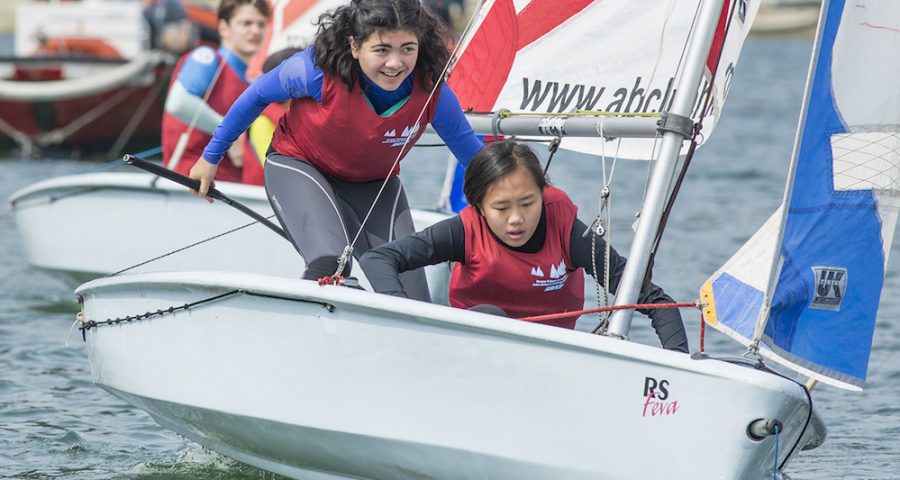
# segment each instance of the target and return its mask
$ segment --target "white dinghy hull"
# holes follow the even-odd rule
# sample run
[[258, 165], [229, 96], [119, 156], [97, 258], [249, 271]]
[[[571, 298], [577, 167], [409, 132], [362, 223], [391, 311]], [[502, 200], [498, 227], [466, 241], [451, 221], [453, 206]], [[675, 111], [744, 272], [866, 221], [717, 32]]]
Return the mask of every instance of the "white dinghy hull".
[[[291, 244], [261, 224], [251, 224], [253, 220], [222, 202], [206, 203], [191, 195], [186, 188], [144, 173], [96, 173], [59, 177], [36, 183], [13, 194], [9, 201], [27, 259], [32, 266], [48, 271], [69, 281], [74, 286], [96, 277], [112, 274], [149, 260], [153, 261], [129, 270], [133, 272], [204, 270], [212, 269], [299, 278], [305, 267], [303, 260]], [[268, 217], [272, 212], [263, 187], [217, 181], [216, 187], [229, 197]], [[445, 301], [449, 269], [444, 265], [425, 268], [433, 292], [442, 292], [434, 300]], [[413, 209], [413, 219], [419, 230], [449, 216], [444, 213]], [[211, 240], [171, 255], [163, 256], [207, 239]], [[354, 267], [353, 274], [363, 278], [360, 268]], [[235, 232], [230, 230], [249, 225]]]
[[[505, 479], [718, 478], [732, 480], [771, 476], [777, 444], [773, 436], [753, 441], [746, 432], [755, 419], [778, 419], [785, 425], [778, 441], [779, 465], [811, 435], [819, 423], [812, 422], [808, 397], [800, 385], [776, 375], [713, 359], [696, 360], [687, 355], [594, 335], [350, 289], [281, 278], [221, 272], [140, 274], [100, 279], [81, 286], [76, 293], [83, 302], [82, 323], [94, 383], [152, 415], [160, 424], [209, 448], [258, 467], [295, 478], [440, 479], [482, 478]], [[219, 299], [184, 308], [180, 306], [222, 295]], [[658, 397], [646, 398], [647, 388], [653, 388]]]

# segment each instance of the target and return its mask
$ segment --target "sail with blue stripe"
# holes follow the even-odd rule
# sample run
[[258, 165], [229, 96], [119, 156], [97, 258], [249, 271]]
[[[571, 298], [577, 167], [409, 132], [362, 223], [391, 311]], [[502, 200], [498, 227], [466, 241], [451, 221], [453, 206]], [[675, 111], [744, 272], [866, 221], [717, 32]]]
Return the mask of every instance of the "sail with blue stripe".
[[747, 345], [758, 345], [759, 353], [826, 384], [859, 391], [865, 380], [887, 260], [900, 204], [900, 76], [900, 63], [892, 60], [900, 49], [900, 2], [886, 0], [824, 1], [797, 142], [783, 206], [701, 289], [701, 296], [708, 305], [704, 314], [706, 322]]

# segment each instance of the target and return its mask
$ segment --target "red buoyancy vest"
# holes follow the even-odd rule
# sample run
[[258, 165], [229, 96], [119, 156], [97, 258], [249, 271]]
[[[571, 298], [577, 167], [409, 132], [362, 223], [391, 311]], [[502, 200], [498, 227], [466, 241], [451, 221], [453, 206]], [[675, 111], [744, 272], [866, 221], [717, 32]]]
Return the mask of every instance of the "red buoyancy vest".
[[[581, 268], [573, 268], [570, 256], [570, 234], [578, 209], [563, 191], [548, 185], [542, 194], [546, 220], [546, 238], [541, 250], [532, 254], [515, 251], [504, 245], [493, 236], [485, 219], [472, 205], [468, 206], [459, 213], [465, 232], [465, 263], [456, 263], [450, 283], [449, 299], [452, 306], [465, 309], [480, 304], [496, 305], [512, 317], [521, 317], [580, 310], [584, 308], [584, 275]], [[542, 322], [549, 325], [573, 329], [578, 317]]]
[[[255, 147], [251, 142], [251, 137], [248, 132], [243, 144], [243, 156], [244, 164], [242, 170], [242, 183], [256, 185], [264, 185], [264, 159], [259, 158]], [[280, 118], [286, 110], [280, 103], [273, 103], [268, 105], [261, 115], [265, 117], [275, 125], [277, 125]]]
[[430, 93], [415, 85], [406, 103], [390, 116], [382, 117], [371, 108], [357, 82], [350, 92], [339, 78], [326, 74], [323, 79], [321, 103], [310, 97], [292, 100], [289, 110], [281, 119], [273, 137], [272, 146], [278, 153], [306, 160], [334, 178], [355, 182], [375, 181], [399, 174], [399, 167], [390, 170], [408, 136], [410, 141], [404, 150], [404, 156], [424, 131], [425, 127], [434, 117], [437, 101], [430, 102], [421, 120], [416, 123]]
[[[234, 102], [247, 87], [247, 83], [232, 70], [223, 57], [216, 51], [217, 61], [226, 63], [214, 84], [206, 102], [211, 108], [223, 116]], [[188, 131], [188, 125], [170, 113], [164, 112], [162, 122], [162, 138], [163, 160], [164, 165], [168, 167], [172, 155], [182, 133]], [[203, 150], [211, 139], [211, 135], [195, 127], [189, 136], [186, 147], [178, 164], [175, 171], [184, 175], [188, 175], [194, 163], [201, 157]], [[233, 164], [227, 152], [220, 162], [214, 179], [222, 181], [241, 182], [241, 169]], [[177, 80], [178, 74], [184, 62], [193, 52], [189, 52], [182, 56], [172, 74], [170, 86]]]

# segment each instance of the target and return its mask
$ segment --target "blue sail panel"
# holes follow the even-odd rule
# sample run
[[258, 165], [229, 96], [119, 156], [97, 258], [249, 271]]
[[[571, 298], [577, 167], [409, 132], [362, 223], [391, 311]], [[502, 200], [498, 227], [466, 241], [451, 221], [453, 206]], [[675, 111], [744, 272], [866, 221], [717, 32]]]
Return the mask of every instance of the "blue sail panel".
[[764, 297], [764, 292], [742, 281], [727, 273], [724, 273], [711, 282], [714, 297], [718, 306], [717, 315], [721, 320], [718, 328], [742, 343], [747, 344], [753, 339], [755, 328]]
[[[782, 261], [763, 338], [764, 344], [789, 363], [800, 367], [820, 380], [847, 388], [861, 388], [864, 384], [884, 275], [886, 248], [878, 199], [874, 188], [896, 187], [890, 183], [877, 185], [876, 172], [872, 172], [872, 179], [854, 178], [852, 183], [840, 178], [848, 173], [836, 170], [836, 144], [842, 137], [860, 130], [846, 121], [839, 106], [847, 103], [836, 97], [842, 94], [832, 76], [836, 70], [845, 78], [849, 73], [835, 64], [835, 52], [842, 47], [841, 55], [848, 56], [847, 46], [860, 45], [858, 38], [868, 34], [866, 26], [855, 20], [846, 22], [848, 15], [859, 15], [858, 11], [845, 11], [845, 7], [859, 9], [863, 4], [847, 6], [843, 0], [828, 3], [812, 82], [808, 91], [807, 110], [794, 172], [780, 250]], [[877, 117], [866, 121], [864, 132], [881, 131]], [[850, 160], [865, 168], [879, 164], [872, 159], [859, 160], [851, 155]]]
[[707, 283], [700, 293], [710, 306], [704, 313], [708, 323], [749, 345], [759, 340], [759, 353], [818, 380], [843, 388], [858, 390], [864, 386], [887, 258], [900, 205], [900, 76], [900, 63], [888, 61], [900, 48], [900, 2], [884, 0], [825, 1], [798, 140], [781, 216], [779, 211]]

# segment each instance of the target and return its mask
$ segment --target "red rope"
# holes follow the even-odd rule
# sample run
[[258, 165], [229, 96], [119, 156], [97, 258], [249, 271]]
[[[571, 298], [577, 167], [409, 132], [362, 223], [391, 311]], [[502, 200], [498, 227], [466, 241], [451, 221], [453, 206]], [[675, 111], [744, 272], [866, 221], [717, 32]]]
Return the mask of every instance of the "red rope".
[[520, 320], [532, 322], [537, 322], [578, 316], [585, 314], [628, 309], [634, 309], [638, 310], [649, 309], [676, 308], [689, 307], [700, 308], [699, 302], [684, 302], [682, 303], [648, 304], [633, 304], [610, 306], [567, 312], [551, 314], [532, 316], [517, 318]]
[[700, 321], [699, 342], [699, 352], [702, 353], [704, 352], [705, 344], [704, 346], [705, 338], [705, 320], [701, 311]]
[[322, 286], [325, 285], [337, 285], [339, 286], [343, 284], [344, 277], [338, 274], [334, 274], [336, 275], [326, 276], [318, 279], [318, 285]]

